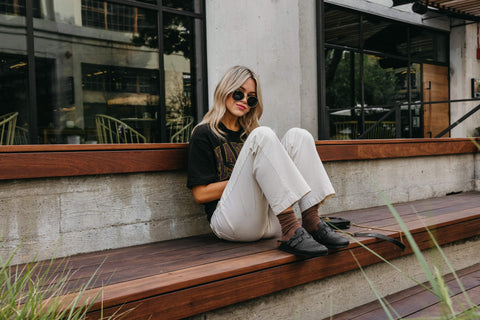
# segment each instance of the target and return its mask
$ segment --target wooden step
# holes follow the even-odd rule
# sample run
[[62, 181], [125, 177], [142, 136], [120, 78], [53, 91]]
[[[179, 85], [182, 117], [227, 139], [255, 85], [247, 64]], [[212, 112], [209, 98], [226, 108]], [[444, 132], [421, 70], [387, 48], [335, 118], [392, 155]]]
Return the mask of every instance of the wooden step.
[[[388, 301], [390, 314], [396, 319], [413, 318], [433, 318], [442, 316], [442, 306], [436, 296], [423, 287], [419, 285], [386, 297], [384, 298]], [[447, 286], [450, 290], [455, 312], [459, 313], [463, 310], [468, 309], [471, 305], [466, 302], [465, 293], [470, 301], [476, 306], [480, 305], [480, 263], [456, 272], [465, 290], [464, 293], [452, 273], [444, 277]], [[351, 310], [329, 317], [323, 320], [361, 320], [388, 319], [388, 315], [377, 300]], [[423, 284], [430, 288], [428, 283]]]
[[[55, 261], [62, 271], [66, 269], [73, 272], [67, 287], [71, 293], [87, 282], [96, 270], [97, 274], [85, 296], [93, 297], [102, 289], [102, 301], [98, 300], [89, 313], [90, 319], [98, 319], [103, 304], [103, 315], [107, 316], [119, 310], [136, 310], [128, 314], [127, 319], [143, 319], [150, 318], [181, 319], [292, 287], [339, 274], [359, 268], [353, 258], [352, 253], [363, 267], [376, 263], [379, 259], [353, 240], [348, 248], [331, 252], [328, 256], [308, 259], [296, 257], [276, 249], [277, 239], [270, 239], [247, 243], [237, 243], [220, 240], [211, 235], [205, 235], [131, 247], [78, 255]], [[470, 192], [394, 205], [422, 250], [433, 246], [426, 229], [434, 232], [437, 242], [442, 245], [480, 235], [480, 192]], [[376, 228], [370, 231], [381, 233], [405, 242], [405, 238], [400, 236], [400, 229], [387, 206], [344, 212], [333, 215], [349, 219], [354, 223], [348, 232], [366, 232], [365, 226]], [[410, 254], [412, 250], [409, 246], [403, 251], [392, 243], [374, 238], [355, 238], [388, 260]], [[75, 295], [66, 293], [66, 299], [73, 299]]]

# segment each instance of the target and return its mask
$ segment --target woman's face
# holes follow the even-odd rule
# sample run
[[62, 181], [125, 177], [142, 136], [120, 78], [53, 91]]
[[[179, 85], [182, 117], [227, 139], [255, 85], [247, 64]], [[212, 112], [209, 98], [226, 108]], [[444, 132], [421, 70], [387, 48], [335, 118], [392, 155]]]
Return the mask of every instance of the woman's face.
[[251, 78], [249, 78], [240, 86], [239, 90], [243, 92], [244, 96], [241, 100], [234, 100], [231, 93], [227, 96], [226, 103], [226, 108], [227, 110], [226, 115], [236, 117], [234, 118], [239, 118], [243, 116], [249, 112], [251, 108], [247, 105], [247, 98], [250, 96], [256, 96], [256, 85], [255, 81]]

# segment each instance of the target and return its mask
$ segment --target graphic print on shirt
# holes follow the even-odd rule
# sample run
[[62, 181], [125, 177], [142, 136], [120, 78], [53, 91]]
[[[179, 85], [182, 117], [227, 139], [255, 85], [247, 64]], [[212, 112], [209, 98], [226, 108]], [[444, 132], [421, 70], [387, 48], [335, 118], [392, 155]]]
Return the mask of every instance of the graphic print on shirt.
[[235, 164], [241, 149], [244, 143], [229, 142], [231, 143], [225, 143], [215, 148], [214, 151], [217, 163], [217, 170], [219, 181], [223, 181], [229, 179], [233, 170]]

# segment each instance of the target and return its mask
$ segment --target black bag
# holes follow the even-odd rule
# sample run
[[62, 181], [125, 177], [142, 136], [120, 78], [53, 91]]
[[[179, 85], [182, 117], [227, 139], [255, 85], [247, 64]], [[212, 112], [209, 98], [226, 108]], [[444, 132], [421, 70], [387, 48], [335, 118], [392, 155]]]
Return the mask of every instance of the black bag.
[[[350, 220], [344, 218], [338, 217], [322, 217], [322, 219], [334, 229], [338, 229], [342, 230], [349, 229], [351, 225]], [[373, 237], [393, 243], [399, 247], [403, 250], [405, 249], [405, 245], [401, 242], [388, 236], [382, 234], [370, 232], [366, 233], [357, 233], [350, 234], [355, 237]], [[355, 226], [361, 227], [365, 227], [357, 225]]]
[[340, 230], [349, 229], [350, 227], [350, 220], [344, 218], [338, 217], [324, 217], [323, 219], [334, 229], [342, 229]]

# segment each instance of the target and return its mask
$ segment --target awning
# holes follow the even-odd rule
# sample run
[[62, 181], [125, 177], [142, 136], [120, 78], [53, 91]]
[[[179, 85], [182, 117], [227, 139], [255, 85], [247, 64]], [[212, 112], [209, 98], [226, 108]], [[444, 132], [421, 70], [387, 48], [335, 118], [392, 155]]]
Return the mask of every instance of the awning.
[[393, 6], [400, 5], [410, 3], [415, 3], [419, 6], [427, 6], [434, 9], [438, 10], [439, 13], [449, 16], [449, 17], [467, 20], [471, 21], [480, 22], [480, 0], [393, 0]]

